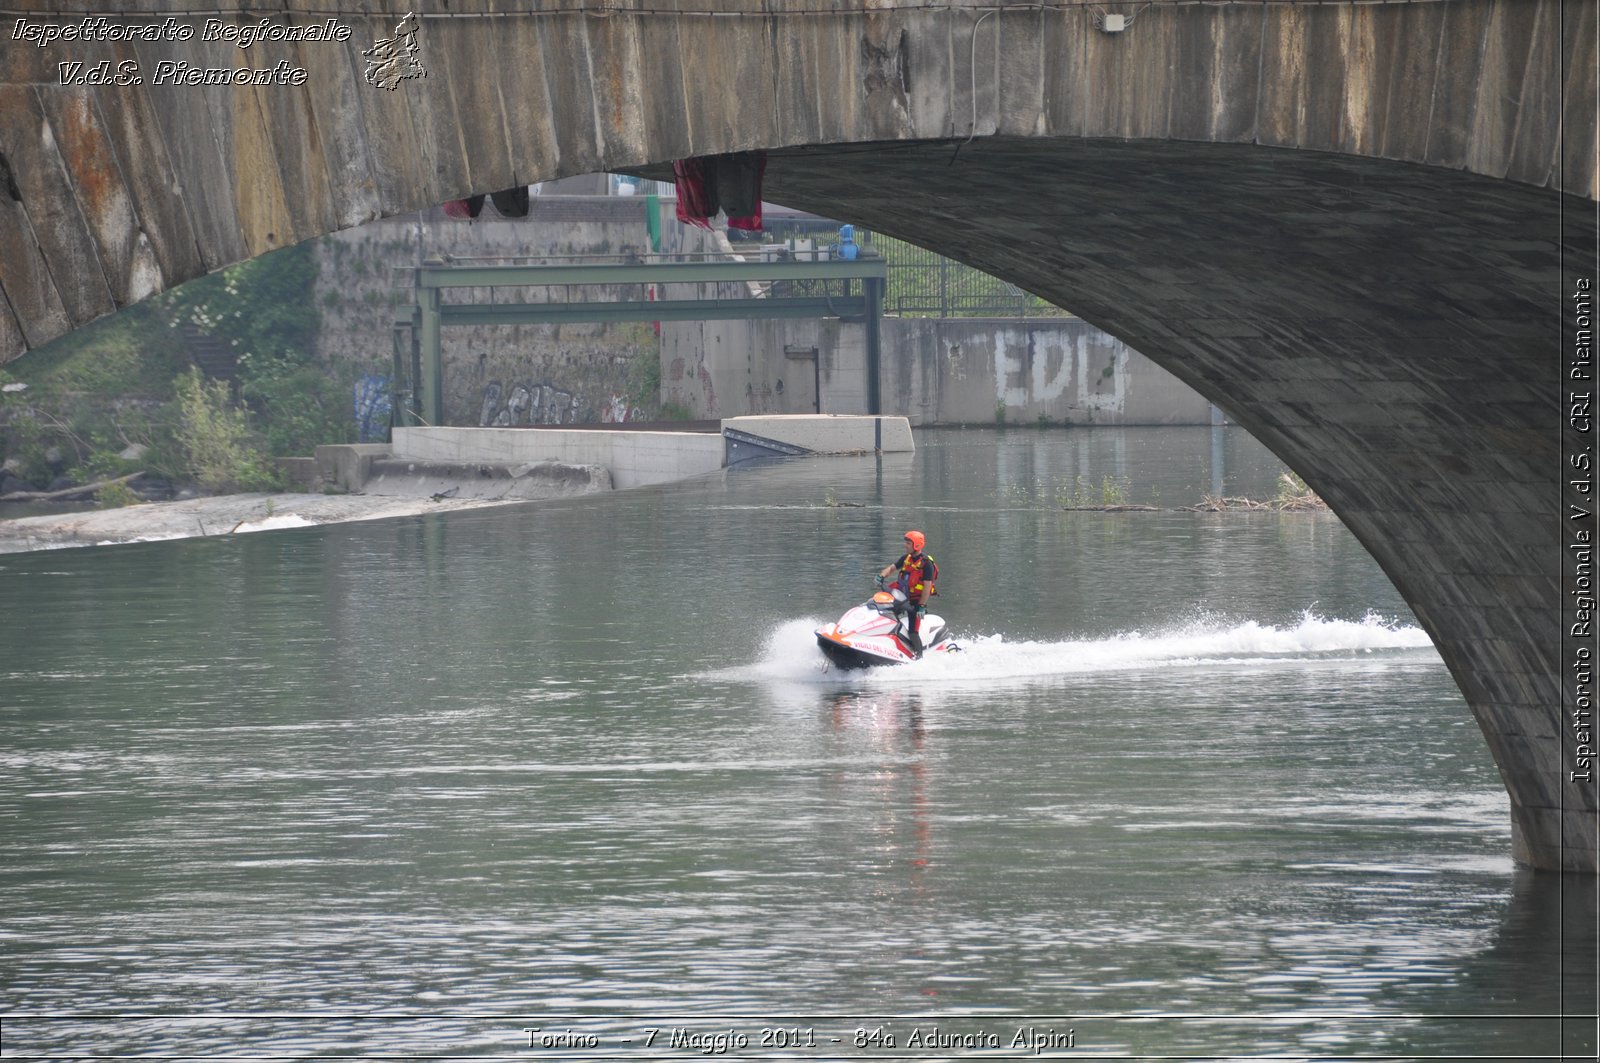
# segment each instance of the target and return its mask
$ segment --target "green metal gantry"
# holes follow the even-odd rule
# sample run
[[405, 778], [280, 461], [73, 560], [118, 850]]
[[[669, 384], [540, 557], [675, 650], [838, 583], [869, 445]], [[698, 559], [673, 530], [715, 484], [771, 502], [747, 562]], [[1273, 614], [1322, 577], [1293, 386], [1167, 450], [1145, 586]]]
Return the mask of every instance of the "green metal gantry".
[[[645, 321], [688, 321], [772, 318], [833, 317], [864, 320], [866, 328], [868, 414], [880, 414], [880, 326], [887, 273], [886, 261], [875, 257], [855, 260], [738, 262], [727, 261], [595, 263], [547, 265], [471, 265], [431, 262], [416, 268], [415, 302], [408, 315], [396, 318], [394, 333], [394, 380], [409, 379], [411, 388], [397, 390], [394, 407], [404, 424], [443, 424], [442, 328], [449, 325]], [[693, 284], [729, 281], [842, 281], [844, 293], [732, 299], [641, 299], [610, 302], [446, 303], [441, 294], [447, 288], [554, 287], [637, 284]]]

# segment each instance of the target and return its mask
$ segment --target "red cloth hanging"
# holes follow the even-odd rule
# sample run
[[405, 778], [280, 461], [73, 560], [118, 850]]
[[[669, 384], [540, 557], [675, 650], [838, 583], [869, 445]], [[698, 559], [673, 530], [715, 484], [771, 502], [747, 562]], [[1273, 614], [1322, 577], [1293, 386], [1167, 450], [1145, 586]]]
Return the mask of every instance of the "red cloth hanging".
[[677, 197], [677, 217], [679, 221], [709, 229], [711, 219], [720, 211], [727, 212], [729, 227], [744, 230], [762, 229], [761, 193], [766, 161], [765, 150], [677, 160], [673, 165]]
[[460, 220], [469, 220], [474, 219], [480, 214], [485, 198], [481, 193], [464, 199], [449, 201], [442, 205], [443, 212], [449, 217]]
[[697, 157], [675, 161], [673, 167], [677, 194], [676, 216], [679, 221], [709, 229], [710, 218], [718, 212], [714, 188], [705, 159]]

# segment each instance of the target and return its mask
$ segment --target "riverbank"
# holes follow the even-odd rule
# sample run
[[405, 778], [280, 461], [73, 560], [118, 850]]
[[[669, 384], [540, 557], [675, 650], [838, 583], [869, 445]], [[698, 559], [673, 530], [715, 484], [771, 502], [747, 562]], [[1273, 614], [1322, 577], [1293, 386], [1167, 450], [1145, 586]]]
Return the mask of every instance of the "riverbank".
[[528, 499], [477, 499], [288, 493], [251, 493], [138, 504], [114, 509], [98, 509], [0, 520], [0, 554], [76, 547], [157, 541], [206, 536], [229, 535], [326, 524], [391, 518], [522, 503]]

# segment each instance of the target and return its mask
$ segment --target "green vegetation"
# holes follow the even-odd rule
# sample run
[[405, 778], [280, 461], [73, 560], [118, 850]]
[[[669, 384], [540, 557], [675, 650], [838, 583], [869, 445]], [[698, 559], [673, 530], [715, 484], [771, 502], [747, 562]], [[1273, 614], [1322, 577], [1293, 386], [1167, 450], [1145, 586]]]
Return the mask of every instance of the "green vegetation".
[[[92, 324], [0, 370], [0, 453], [10, 461], [12, 475], [43, 489], [60, 473], [81, 484], [142, 470], [161, 475], [169, 471], [173, 448], [160, 446], [161, 406], [171, 398], [171, 379], [186, 362], [178, 345], [156, 331], [157, 316], [149, 306], [140, 306]], [[146, 451], [137, 464], [118, 457], [137, 443]], [[147, 334], [156, 334], [159, 342], [143, 343]]]
[[1255, 499], [1207, 494], [1198, 506], [1182, 508], [1203, 512], [1242, 511], [1271, 511], [1275, 512], [1324, 511], [1330, 508], [1295, 472], [1284, 470], [1278, 477], [1278, 493], [1271, 499]]
[[114, 482], [102, 486], [95, 494], [95, 500], [98, 507], [103, 509], [120, 508], [144, 501], [124, 483]]
[[[61, 473], [81, 484], [142, 472], [167, 480], [195, 482], [207, 490], [260, 490], [279, 486], [271, 457], [308, 454], [318, 445], [352, 439], [351, 395], [358, 367], [325, 365], [312, 358], [322, 305], [335, 306], [338, 299], [314, 299], [317, 268], [311, 245], [303, 244], [231, 266], [80, 329], [0, 370], [0, 412], [0, 449], [15, 476], [42, 488]], [[200, 335], [215, 353], [207, 371], [233, 375], [235, 382], [204, 379], [191, 361], [189, 333]], [[132, 490], [102, 488], [102, 505], [125, 503]]]
[[142, 397], [158, 396], [187, 362], [179, 339], [161, 335], [165, 323], [151, 303], [143, 303], [85, 326], [70, 335], [29, 353], [23, 362], [11, 363], [7, 381], [27, 382], [30, 401], [48, 400], [59, 403], [97, 394]]
[[1304, 481], [1299, 475], [1289, 470], [1284, 470], [1278, 478], [1278, 493], [1273, 502], [1275, 508], [1282, 510], [1322, 509], [1327, 508], [1326, 504]]
[[222, 381], [206, 381], [196, 369], [179, 380], [177, 391], [178, 423], [175, 436], [186, 457], [186, 470], [201, 487], [212, 492], [269, 490], [278, 487], [278, 482], [260, 450], [252, 444], [247, 413], [230, 402], [228, 385]]
[[631, 408], [646, 412], [647, 419], [653, 419], [648, 412], [658, 409], [661, 405], [660, 341], [652, 326], [646, 321], [617, 326], [619, 341], [634, 349], [626, 367], [626, 384], [628, 401]]
[[1057, 483], [1055, 494], [1057, 506], [1064, 509], [1094, 509], [1121, 508], [1130, 506], [1131, 481], [1125, 478], [1120, 480], [1104, 475], [1098, 488], [1088, 485], [1081, 474], [1069, 489], [1064, 483]]
[[[1038, 317], [1071, 317], [1070, 313], [1006, 281], [903, 240], [857, 228], [856, 235], [865, 248], [883, 257], [889, 266], [886, 293], [886, 309], [904, 316], [983, 317], [999, 313]], [[813, 234], [818, 246], [837, 244], [837, 234]]]
[[[1022, 508], [1112, 512], [1133, 511], [1156, 511], [1162, 509], [1159, 489], [1151, 485], [1148, 504], [1133, 502], [1133, 486], [1130, 479], [1104, 476], [1096, 486], [1080, 474], [1071, 484], [1058, 479], [1053, 486], [1040, 481], [1029, 484], [1013, 483], [997, 492], [997, 497], [1006, 504]], [[1176, 512], [1312, 512], [1329, 510], [1328, 505], [1293, 472], [1285, 471], [1278, 476], [1278, 494], [1269, 500], [1206, 494], [1199, 504], [1174, 507]]]
[[320, 325], [320, 314], [313, 296], [318, 267], [310, 243], [283, 249], [234, 265], [181, 286], [151, 300], [166, 313], [174, 327], [190, 322], [241, 355], [308, 358]]
[[351, 442], [354, 434], [350, 404], [357, 371], [349, 367], [341, 369], [316, 364], [298, 351], [278, 356], [244, 355], [239, 362], [240, 394], [255, 415], [253, 419], [267, 454], [275, 458], [311, 454], [317, 445]]
[[692, 412], [686, 405], [678, 402], [665, 402], [660, 405], [660, 419], [664, 421], [688, 421], [694, 419]]
[[[1071, 483], [1058, 479], [1053, 483], [1011, 484], [1001, 496], [1008, 504], [1030, 508], [1073, 510], [1096, 510], [1153, 509], [1152, 505], [1137, 504], [1132, 501], [1133, 486], [1130, 479], [1104, 476], [1098, 484], [1092, 484], [1081, 474]], [[1152, 488], [1153, 501], [1156, 494]]]

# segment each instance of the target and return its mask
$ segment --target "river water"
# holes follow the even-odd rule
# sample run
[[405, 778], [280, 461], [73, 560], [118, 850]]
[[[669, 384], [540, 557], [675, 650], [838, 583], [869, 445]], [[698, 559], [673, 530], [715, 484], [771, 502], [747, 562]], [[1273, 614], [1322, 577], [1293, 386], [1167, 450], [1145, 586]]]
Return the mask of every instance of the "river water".
[[[1513, 870], [1505, 795], [1476, 726], [1438, 656], [1376, 564], [1328, 513], [1183, 513], [1206, 492], [1272, 496], [1281, 465], [1238, 429], [922, 431], [916, 455], [792, 460], [672, 486], [530, 506], [235, 537], [17, 555], [1, 558], [0, 982], [5, 1056], [653, 1058], [948, 1058], [1048, 1054], [1146, 1058], [1427, 1058], [1594, 1052], [1592, 991], [1593, 902], [1588, 882]], [[825, 671], [810, 630], [862, 599], [908, 526], [924, 529], [943, 573], [937, 603], [967, 652], [863, 677]], [[1159, 512], [1066, 512], [1073, 499], [1155, 503]]]

